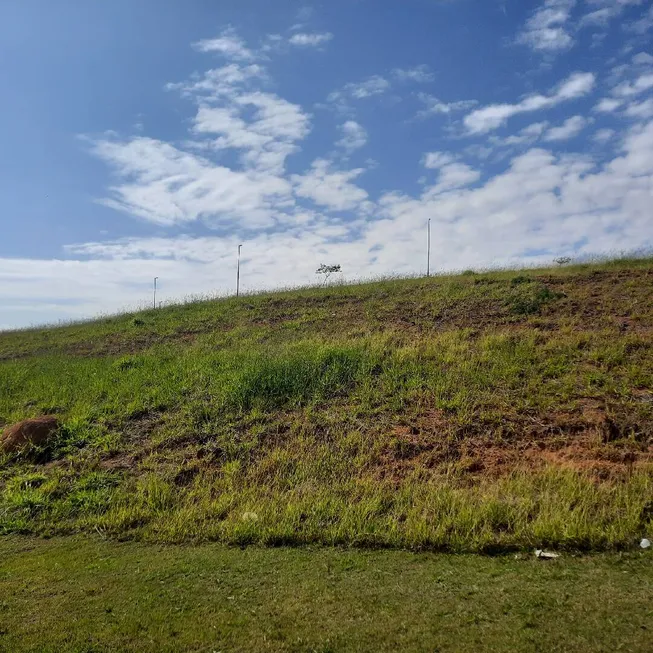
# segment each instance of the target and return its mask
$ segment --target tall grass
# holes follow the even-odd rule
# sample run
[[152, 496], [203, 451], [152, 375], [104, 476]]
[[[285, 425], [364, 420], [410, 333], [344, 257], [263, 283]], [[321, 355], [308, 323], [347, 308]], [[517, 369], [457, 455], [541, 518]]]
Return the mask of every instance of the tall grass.
[[627, 483], [597, 483], [569, 470], [549, 470], [532, 474], [519, 473], [506, 478], [469, 486], [445, 477], [424, 482], [421, 478], [410, 478], [398, 488], [394, 484], [354, 478], [330, 484], [311, 478], [285, 489], [233, 485], [228, 476], [200, 473], [189, 487], [181, 489], [153, 472], [119, 485], [116, 475], [94, 473], [90, 482], [88, 476], [64, 489], [65, 480], [21, 479], [7, 485], [2, 496], [5, 514], [0, 522], [3, 532], [39, 532], [49, 534], [83, 529], [118, 536], [169, 542], [217, 540], [238, 544], [299, 544], [318, 543], [484, 552], [543, 546], [582, 550], [597, 550], [632, 547], [650, 528], [650, 498], [653, 492], [652, 475], [638, 472]]
[[284, 406], [298, 406], [308, 402], [322, 400], [338, 395], [342, 396], [353, 389], [355, 383], [369, 373], [372, 356], [364, 345], [343, 346], [309, 343], [281, 353], [266, 351], [253, 353], [241, 359], [229, 361], [233, 369], [238, 370], [224, 390], [224, 401], [243, 410], [257, 408], [262, 410], [278, 408]]

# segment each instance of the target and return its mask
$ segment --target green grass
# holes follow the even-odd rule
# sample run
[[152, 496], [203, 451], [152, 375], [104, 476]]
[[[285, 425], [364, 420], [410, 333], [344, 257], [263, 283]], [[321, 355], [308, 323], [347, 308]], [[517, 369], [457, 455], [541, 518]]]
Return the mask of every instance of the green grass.
[[11, 537], [0, 540], [0, 650], [17, 652], [206, 651], [560, 651], [571, 652], [650, 651], [652, 622], [653, 569], [650, 552], [561, 558], [550, 562], [537, 561], [531, 552], [522, 556], [488, 557], [312, 548], [230, 548], [216, 544], [193, 547], [171, 547], [75, 538], [44, 540]]
[[0, 458], [0, 533], [59, 534], [86, 532], [157, 542], [219, 541], [237, 544], [346, 544], [454, 551], [507, 551], [549, 545], [568, 550], [628, 549], [651, 530], [653, 515], [653, 259], [640, 259], [543, 270], [487, 272], [425, 279], [402, 279], [199, 302], [68, 326], [0, 333], [0, 424], [46, 413], [57, 413], [64, 423], [58, 438], [45, 449]]

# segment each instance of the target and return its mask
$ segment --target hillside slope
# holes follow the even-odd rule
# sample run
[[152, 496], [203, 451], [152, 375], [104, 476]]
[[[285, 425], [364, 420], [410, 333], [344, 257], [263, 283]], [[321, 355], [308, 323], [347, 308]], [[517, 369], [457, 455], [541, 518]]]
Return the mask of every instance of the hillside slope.
[[553, 269], [475, 274], [310, 289], [194, 303], [81, 324], [0, 334], [0, 425], [43, 414], [58, 414], [64, 424], [58, 439], [46, 448], [0, 459], [0, 532], [61, 533], [91, 530], [115, 536], [174, 541], [210, 539], [273, 544], [313, 542], [482, 551], [545, 545], [589, 549], [628, 547], [650, 529], [653, 516], [653, 259], [642, 259]]

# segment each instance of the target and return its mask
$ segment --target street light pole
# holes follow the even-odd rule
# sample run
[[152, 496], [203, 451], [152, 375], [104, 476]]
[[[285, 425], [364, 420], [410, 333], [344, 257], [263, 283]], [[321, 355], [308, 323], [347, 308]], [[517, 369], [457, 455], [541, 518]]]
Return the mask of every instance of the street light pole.
[[430, 275], [430, 261], [431, 239], [431, 220], [429, 217], [428, 221], [427, 234], [427, 277], [431, 276]]
[[237, 267], [237, 280], [236, 297], [240, 296], [239, 295], [239, 291], [240, 269], [240, 261], [242, 244], [238, 245]]
[[155, 310], [156, 308], [156, 301], [157, 283], [158, 277], [155, 277], [154, 280], [153, 302], [153, 306]]

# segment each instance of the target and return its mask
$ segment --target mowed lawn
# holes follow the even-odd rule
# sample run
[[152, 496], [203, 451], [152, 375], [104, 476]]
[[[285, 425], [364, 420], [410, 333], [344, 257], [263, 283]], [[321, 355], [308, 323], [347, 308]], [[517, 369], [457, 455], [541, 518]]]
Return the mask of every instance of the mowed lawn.
[[651, 651], [653, 640], [653, 558], [649, 552], [562, 558], [544, 562], [529, 554], [492, 557], [328, 548], [230, 548], [217, 543], [198, 546], [166, 546], [129, 542], [110, 542], [95, 538], [56, 538], [48, 540], [7, 537], [0, 539], [0, 650], [9, 652], [226, 651]]

